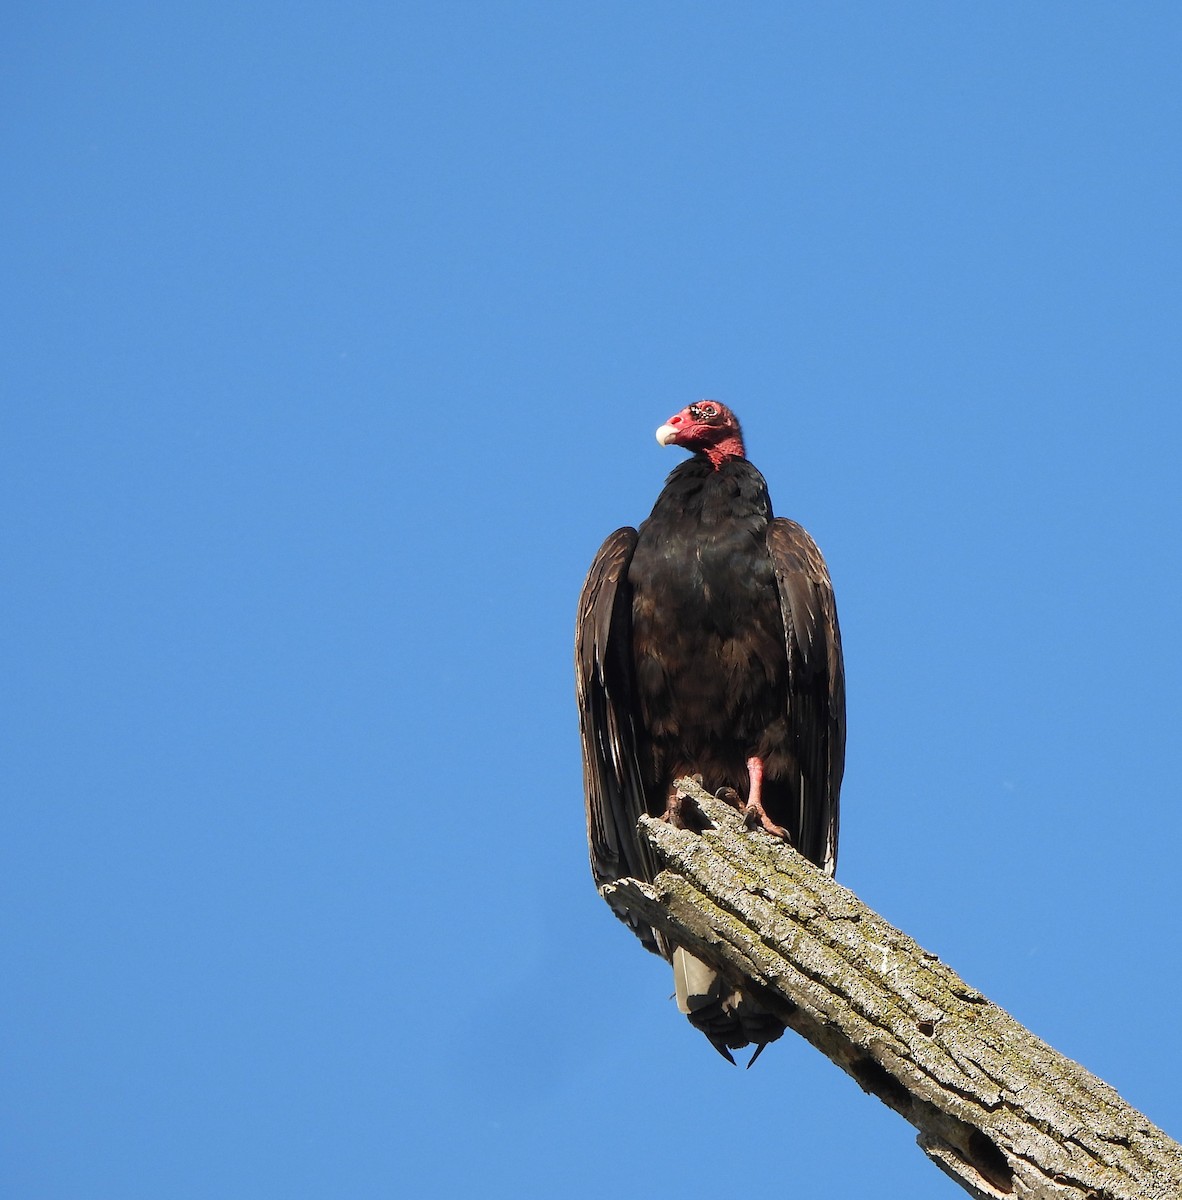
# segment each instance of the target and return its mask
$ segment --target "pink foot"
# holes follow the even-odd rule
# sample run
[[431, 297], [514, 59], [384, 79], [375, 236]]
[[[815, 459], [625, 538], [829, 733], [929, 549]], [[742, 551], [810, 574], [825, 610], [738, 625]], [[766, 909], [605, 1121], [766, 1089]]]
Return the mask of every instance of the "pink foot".
[[762, 786], [764, 767], [761, 759], [753, 756], [747, 760], [750, 785], [747, 803], [743, 811], [744, 821], [748, 829], [761, 828], [770, 834], [790, 843], [792, 839], [786, 830], [773, 822], [766, 813], [762, 801]]
[[669, 796], [665, 810], [660, 819], [679, 829], [687, 829], [688, 825], [683, 814], [688, 799], [686, 795], [674, 789]]

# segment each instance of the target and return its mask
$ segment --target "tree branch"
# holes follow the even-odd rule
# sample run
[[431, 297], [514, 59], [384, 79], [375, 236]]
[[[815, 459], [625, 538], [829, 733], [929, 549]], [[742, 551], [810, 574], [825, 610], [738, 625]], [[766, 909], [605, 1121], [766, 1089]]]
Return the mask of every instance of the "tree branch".
[[944, 965], [785, 844], [762, 833], [748, 833], [736, 811], [685, 779], [678, 784], [715, 826], [699, 836], [645, 816], [639, 828], [666, 866], [651, 885], [628, 878], [602, 889], [615, 910], [638, 916], [747, 989], [870, 1092], [914, 1124], [923, 1151], [973, 1196], [987, 1200], [1178, 1200], [1182, 1195], [1182, 1148], [1124, 1101], [1106, 1084], [1041, 1041]]

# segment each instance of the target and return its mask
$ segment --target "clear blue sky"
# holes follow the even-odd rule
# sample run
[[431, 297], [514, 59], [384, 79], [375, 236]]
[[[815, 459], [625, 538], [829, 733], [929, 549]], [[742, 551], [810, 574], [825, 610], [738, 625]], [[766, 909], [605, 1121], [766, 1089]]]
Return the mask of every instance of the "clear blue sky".
[[[643, 952], [594, 895], [587, 866], [570, 658], [575, 596], [602, 537], [644, 517], [679, 452], [658, 448], [652, 430], [687, 402], [712, 395], [737, 409], [777, 506], [818, 538], [836, 583], [848, 664], [850, 729], [839, 878], [1053, 1044], [1097, 1072], [1174, 1136], [1182, 1135], [1177, 942], [1182, 641], [1178, 631], [1182, 353], [1182, 9], [1175, 3], [587, 4], [95, 5], [13, 4], [0, 22], [3, 528], [3, 1124], [0, 1193], [15, 1200], [284, 1200], [737, 1195], [946, 1198], [962, 1194], [915, 1149], [911, 1130], [798, 1039], [786, 1037], [749, 1073], [728, 1068], [673, 1009], [667, 968]], [[730, 1132], [702, 1135], [701, 1113], [726, 1114]]]

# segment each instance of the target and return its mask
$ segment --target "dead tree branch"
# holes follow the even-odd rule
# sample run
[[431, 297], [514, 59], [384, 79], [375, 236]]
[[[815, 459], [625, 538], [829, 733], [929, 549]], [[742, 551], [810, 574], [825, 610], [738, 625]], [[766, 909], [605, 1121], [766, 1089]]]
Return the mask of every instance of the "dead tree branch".
[[655, 847], [665, 867], [652, 885], [629, 879], [604, 888], [604, 895], [617, 911], [635, 914], [761, 997], [769, 1008], [872, 1093], [916, 1126], [923, 1151], [975, 1198], [1031, 1200], [1178, 1200], [1182, 1195], [1182, 1147], [1124, 1102], [1112, 1088], [1045, 1044], [929, 953], [788, 847], [762, 833], [748, 833], [735, 811], [687, 780], [680, 783], [715, 826], [700, 836], [648, 817], [641, 820], [642, 835]]

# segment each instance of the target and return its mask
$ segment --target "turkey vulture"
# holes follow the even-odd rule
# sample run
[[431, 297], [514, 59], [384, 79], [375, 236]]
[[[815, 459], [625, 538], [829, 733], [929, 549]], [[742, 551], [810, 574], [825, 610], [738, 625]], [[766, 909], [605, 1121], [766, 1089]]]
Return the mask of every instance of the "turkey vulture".
[[[798, 523], [773, 516], [765, 479], [746, 458], [740, 425], [731, 410], [707, 399], [683, 409], [657, 430], [657, 441], [694, 452], [670, 474], [649, 518], [636, 529], [624, 527], [609, 536], [594, 559], [580, 596], [576, 636], [576, 673], [591, 867], [598, 888], [624, 876], [651, 880], [659, 868], [638, 835], [637, 820], [644, 813], [692, 827], [695, 815], [684, 811], [673, 782], [684, 775], [701, 775], [705, 787], [740, 807], [748, 823], [785, 839], [829, 875], [835, 870], [845, 739], [844, 670], [834, 595], [826, 565], [814, 541]], [[634, 929], [646, 947], [673, 962], [679, 1007], [728, 1060], [730, 1049], [756, 1044], [755, 1058], [785, 1027], [751, 997], [723, 982], [714, 971], [646, 925]]]

